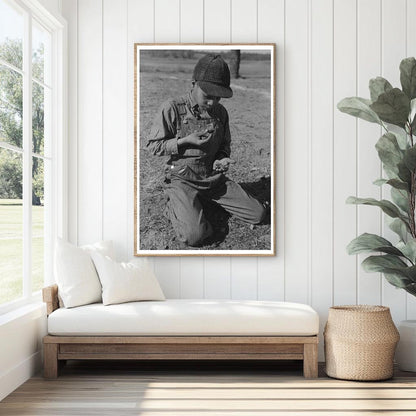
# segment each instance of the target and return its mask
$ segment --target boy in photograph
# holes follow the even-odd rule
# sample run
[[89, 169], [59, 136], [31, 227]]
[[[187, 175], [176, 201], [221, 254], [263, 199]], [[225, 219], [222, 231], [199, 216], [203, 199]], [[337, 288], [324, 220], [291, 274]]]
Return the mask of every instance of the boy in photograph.
[[166, 211], [179, 241], [188, 246], [195, 247], [203, 245], [205, 240], [213, 234], [213, 228], [204, 215], [203, 201], [214, 201], [230, 214], [249, 224], [260, 224], [265, 216], [265, 208], [259, 201], [245, 191], [240, 185], [228, 178], [225, 174], [234, 162], [230, 157], [230, 146], [231, 140], [227, 110], [219, 103], [221, 98], [232, 98], [233, 92], [230, 87], [230, 72], [227, 64], [220, 55], [207, 54], [198, 61], [194, 69], [191, 89], [186, 95], [165, 101], [156, 114], [147, 144], [148, 149], [155, 155], [168, 157], [165, 169], [165, 192], [168, 198]]

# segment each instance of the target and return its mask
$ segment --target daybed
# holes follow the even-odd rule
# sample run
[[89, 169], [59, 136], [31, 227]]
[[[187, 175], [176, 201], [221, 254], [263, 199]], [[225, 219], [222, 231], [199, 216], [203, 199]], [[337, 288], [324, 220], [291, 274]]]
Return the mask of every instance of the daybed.
[[132, 359], [136, 360], [159, 359], [205, 359], [228, 360], [236, 359], [261, 360], [303, 360], [303, 369], [305, 378], [316, 378], [318, 373], [317, 352], [319, 321], [317, 313], [310, 306], [294, 303], [267, 301], [203, 300], [177, 300], [134, 302], [104, 306], [101, 302], [72, 308], [59, 308], [58, 287], [54, 285], [43, 289], [43, 299], [47, 303], [48, 323], [48, 335], [44, 337], [44, 378], [57, 378], [59, 366], [69, 359]]

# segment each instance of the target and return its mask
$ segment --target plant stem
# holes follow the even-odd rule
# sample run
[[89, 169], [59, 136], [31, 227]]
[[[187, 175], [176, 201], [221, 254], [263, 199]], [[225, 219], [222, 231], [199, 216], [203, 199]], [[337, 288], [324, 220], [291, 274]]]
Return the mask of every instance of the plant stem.
[[[411, 233], [413, 238], [416, 238], [416, 234], [415, 213], [416, 187], [416, 171], [412, 171], [414, 172], [411, 172], [411, 183], [409, 199], [409, 213]], [[409, 125], [409, 132], [411, 145], [413, 148], [413, 135], [412, 126], [410, 122]]]
[[410, 220], [411, 233], [413, 238], [416, 238], [416, 230], [415, 217], [415, 213], [416, 181], [416, 176], [414, 172], [411, 175], [411, 182], [410, 203], [410, 210], [409, 214]]

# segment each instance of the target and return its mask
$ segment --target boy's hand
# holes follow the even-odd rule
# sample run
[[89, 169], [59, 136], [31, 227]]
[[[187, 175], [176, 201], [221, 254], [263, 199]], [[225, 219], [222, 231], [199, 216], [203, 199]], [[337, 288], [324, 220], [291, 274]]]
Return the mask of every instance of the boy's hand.
[[207, 130], [192, 133], [185, 137], [178, 140], [178, 145], [190, 145], [194, 147], [201, 147], [207, 143], [210, 139], [211, 137], [210, 133], [212, 132], [207, 129]]
[[213, 170], [217, 172], [226, 172], [228, 171], [231, 164], [235, 164], [236, 162], [233, 160], [229, 158], [222, 158], [224, 159], [216, 160], [214, 161], [213, 166]]

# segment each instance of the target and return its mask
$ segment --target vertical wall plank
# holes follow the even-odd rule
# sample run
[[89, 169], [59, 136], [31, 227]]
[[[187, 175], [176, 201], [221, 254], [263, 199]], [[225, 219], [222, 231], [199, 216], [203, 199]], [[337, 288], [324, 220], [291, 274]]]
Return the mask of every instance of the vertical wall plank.
[[234, 258], [231, 263], [231, 299], [246, 299], [257, 300], [257, 259], [255, 258], [247, 257], [245, 258]]
[[[285, 75], [286, 91], [292, 91], [285, 96], [285, 159], [285, 301], [308, 302], [309, 270], [309, 231], [308, 157], [309, 141], [308, 132], [309, 100], [310, 86], [308, 82], [309, 55], [308, 48], [308, 1], [304, 0], [286, 1], [285, 68]], [[293, 178], [297, 179], [293, 183]]]
[[231, 0], [205, 0], [204, 3], [205, 8], [204, 13], [204, 42], [209, 43], [227, 43], [231, 41], [230, 37], [231, 27]]
[[[314, 0], [310, 21], [311, 71], [311, 148], [310, 185], [311, 201], [311, 302], [313, 307], [321, 316], [326, 317], [330, 306], [332, 306], [332, 285], [333, 263], [332, 255], [333, 239], [333, 212], [332, 208], [333, 194], [333, 115], [334, 111], [333, 94], [333, 4], [332, 0]], [[320, 322], [322, 334], [326, 320], [321, 318]], [[320, 346], [320, 359], [323, 360], [323, 341]]]
[[275, 179], [276, 209], [276, 247], [277, 255], [274, 257], [260, 257], [258, 260], [258, 298], [268, 300], [284, 300], [284, 294], [284, 173], [284, 99], [285, 83], [284, 72], [285, 18], [285, 4], [284, 0], [260, 0], [258, 3], [258, 42], [263, 43], [276, 43], [276, 59], [275, 80], [276, 96], [275, 119], [275, 149], [276, 153], [275, 158], [275, 167], [276, 175]]
[[231, 42], [236, 43], [255, 43], [257, 40], [257, 0], [231, 0]]
[[[130, 46], [130, 50], [132, 51], [133, 47], [132, 43], [150, 43], [154, 41], [154, 0], [128, 0], [128, 42]], [[133, 79], [131, 79], [131, 85], [133, 85]]]
[[[192, 43], [203, 42], [203, 27], [204, 15], [203, 0], [180, 0], [180, 41]], [[184, 257], [180, 259], [181, 267], [180, 271], [181, 273], [180, 277], [181, 281], [180, 285], [181, 289], [180, 298], [204, 298], [204, 261], [202, 257], [190, 258], [192, 257]], [[189, 78], [192, 76], [189, 73]]]
[[185, 43], [203, 43], [204, 33], [204, 0], [180, 0], [180, 42]]
[[[334, 244], [333, 248], [334, 258], [334, 304], [355, 304], [357, 300], [356, 267], [357, 261], [355, 256], [348, 256], [346, 252], [346, 246], [356, 235], [356, 208], [345, 203], [348, 196], [356, 194], [356, 120], [352, 117], [335, 110], [334, 117], [334, 176], [333, 180], [334, 194], [333, 204], [334, 208]], [[343, 98], [357, 95], [356, 80], [356, 67], [357, 63], [356, 54], [356, 1], [334, 0], [334, 106]]]
[[[128, 189], [128, 197], [127, 201], [128, 211], [128, 216], [127, 221], [128, 225], [127, 234], [128, 256], [132, 256], [134, 249], [134, 169], [134, 97], [134, 43], [150, 43], [154, 42], [154, 25], [155, 21], [154, 16], [154, 0], [128, 0], [128, 93], [128, 111], [127, 118], [129, 138], [127, 147], [128, 161], [127, 167]], [[153, 269], [155, 268], [154, 261], [152, 260]]]
[[[382, 49], [382, 75], [394, 86], [400, 86], [400, 76], [399, 67], [400, 61], [406, 56], [406, 0], [382, 0], [382, 36], [383, 40]], [[406, 319], [406, 294], [403, 290], [398, 290], [383, 279], [383, 292], [382, 301], [385, 305], [390, 307], [392, 316], [395, 322]], [[395, 235], [386, 226], [384, 232], [388, 240]], [[386, 190], [383, 198], [390, 198], [390, 191]]]
[[[257, 4], [256, 0], [240, 0], [238, 1], [231, 1], [231, 14], [232, 18], [231, 27], [231, 42], [238, 43], [250, 42], [255, 43], [257, 40]], [[257, 258], [243, 258], [235, 257], [231, 259], [231, 294], [233, 299], [257, 299]], [[230, 125], [234, 122], [231, 117]]]
[[[261, 300], [274, 300], [283, 301], [285, 292], [284, 285], [284, 252], [278, 250], [276, 257], [258, 257], [257, 287], [258, 299]], [[277, 238], [283, 238], [283, 230], [277, 227]]]
[[[358, 2], [358, 25], [357, 29], [358, 37], [358, 55], [357, 74], [358, 96], [368, 98], [370, 97], [368, 85], [370, 79], [381, 75], [381, 0], [370, 0], [365, 2]], [[380, 126], [360, 120], [358, 120], [357, 149], [358, 179], [358, 196], [363, 197], [371, 197], [379, 200], [381, 196], [381, 188], [374, 185], [373, 181], [381, 176], [381, 164], [374, 146], [382, 133]], [[361, 262], [369, 255], [358, 255], [358, 292], [357, 302], [363, 304], [381, 304], [381, 277], [379, 273], [366, 273], [361, 266]], [[357, 234], [368, 233], [381, 234], [381, 210], [376, 207], [358, 206], [358, 220]]]
[[180, 274], [181, 272], [180, 262], [176, 259], [166, 257], [162, 258], [155, 258], [153, 262], [154, 262], [154, 270], [155, 274], [166, 297], [167, 298], [180, 298], [181, 290]]
[[127, 204], [128, 209], [127, 222], [128, 226], [127, 231], [128, 258], [134, 254], [134, 208], [135, 204], [134, 195], [134, 103], [134, 63], [135, 43], [150, 43], [154, 41], [154, 0], [144, 0], [140, 2], [133, 0], [128, 0], [127, 9], [128, 7], [128, 66], [127, 70], [128, 78], [128, 89], [127, 93], [128, 101], [128, 112], [127, 116], [128, 134], [129, 139], [127, 146], [127, 185], [128, 189]]
[[127, 201], [127, 158], [127, 130], [126, 116], [127, 110], [127, 77], [121, 77], [120, 73], [127, 74], [128, 54], [127, 29], [127, 0], [123, 0], [116, 3], [110, 0], [103, 0], [103, 7], [103, 238], [113, 240], [116, 254], [118, 258], [126, 259], [127, 248], [126, 233], [128, 229], [126, 212], [128, 212]]
[[[416, 16], [416, 2], [413, 0], [407, 0], [407, 20], [406, 24], [407, 32], [407, 46], [406, 57], [416, 57], [416, 26], [414, 23], [414, 16]], [[416, 319], [416, 297], [409, 294], [407, 294], [407, 312], [406, 319]]]
[[416, 26], [414, 23], [414, 17], [416, 14], [416, 2], [413, 0], [407, 0], [406, 4], [407, 10], [406, 22], [407, 36], [407, 46], [406, 57], [416, 57]]
[[169, 43], [179, 42], [180, 26], [180, 7], [179, 0], [154, 0], [155, 4], [155, 42], [165, 42]]
[[68, 100], [68, 187], [68, 240], [74, 244], [77, 244], [78, 240], [77, 232], [78, 228], [78, 190], [77, 188], [78, 180], [78, 96], [77, 92], [78, 80], [78, 3], [71, 0], [63, 0], [62, 7], [62, 14], [68, 22], [68, 89], [69, 93]]
[[[231, 7], [230, 0], [211, 0], [209, 1], [204, 1], [204, 42], [209, 43], [226, 43], [230, 42], [231, 24]], [[205, 291], [205, 297], [215, 299], [227, 299], [231, 298], [231, 258], [223, 257], [207, 257], [204, 261], [204, 271], [205, 279], [204, 283]], [[221, 9], [221, 13], [217, 12]]]
[[127, 89], [127, 108], [126, 121], [128, 134], [127, 147], [127, 164], [126, 168], [127, 174], [127, 221], [126, 240], [127, 250], [126, 257], [130, 258], [134, 252], [134, 149], [134, 54], [134, 43], [150, 43], [154, 41], [154, 4], [153, 0], [142, 0], [139, 2], [135, 0], [128, 0], [127, 8], [128, 20], [128, 54], [127, 77], [128, 82]]
[[[155, 14], [154, 18], [155, 24], [155, 42], [165, 42], [170, 43], [179, 42], [180, 28], [180, 4], [179, 0], [155, 0]], [[172, 298], [181, 298], [181, 260], [179, 257], [154, 258], [156, 275], [159, 279], [167, 297]]]
[[181, 258], [180, 267], [180, 290], [181, 288], [180, 297], [183, 298], [188, 298], [195, 299], [204, 298], [204, 262], [203, 258], [197, 257], [185, 257]]
[[101, 1], [91, 0], [78, 1], [78, 68], [82, 69], [78, 71], [78, 185], [78, 244], [90, 243], [102, 239], [103, 182], [102, 167], [102, 158], [103, 148], [102, 135], [103, 131], [102, 106], [102, 5]]
[[406, 25], [406, 0], [382, 0], [382, 68], [383, 76], [387, 78], [393, 86], [400, 87], [400, 77], [399, 66], [400, 62], [406, 55], [406, 40], [407, 36]]
[[230, 258], [224, 257], [207, 257], [205, 260], [204, 270], [205, 274], [205, 298], [212, 299], [231, 299], [231, 265]]

